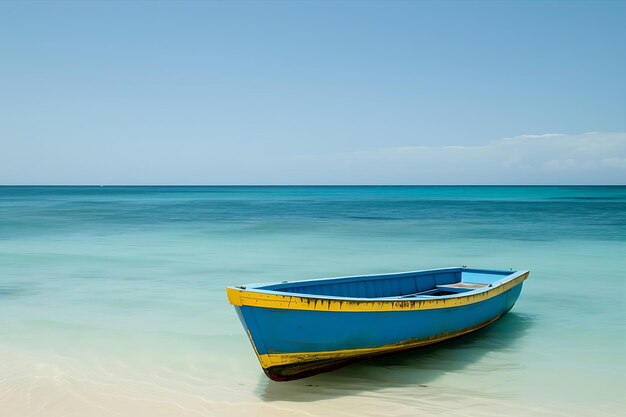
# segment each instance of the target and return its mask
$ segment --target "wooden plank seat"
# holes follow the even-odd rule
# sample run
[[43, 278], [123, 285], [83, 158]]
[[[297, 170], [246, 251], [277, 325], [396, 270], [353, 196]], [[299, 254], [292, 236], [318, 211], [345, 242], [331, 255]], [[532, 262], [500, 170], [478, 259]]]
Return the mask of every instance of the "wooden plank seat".
[[408, 298], [423, 295], [433, 295], [444, 291], [452, 293], [456, 293], [465, 292], [481, 288], [488, 286], [488, 284], [457, 282], [459, 283], [438, 285], [434, 288], [414, 293], [406, 294], [398, 296], [384, 297], [380, 297], [384, 299], [399, 298]]
[[477, 283], [459, 282], [457, 283], [451, 284], [439, 285], [436, 287], [441, 288], [464, 288], [475, 289], [482, 288], [488, 286], [488, 284]]

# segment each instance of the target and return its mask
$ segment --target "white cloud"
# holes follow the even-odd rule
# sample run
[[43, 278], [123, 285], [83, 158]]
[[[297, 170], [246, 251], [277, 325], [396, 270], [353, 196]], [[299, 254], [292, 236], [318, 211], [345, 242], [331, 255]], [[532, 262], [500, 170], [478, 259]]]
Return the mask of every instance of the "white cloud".
[[524, 135], [496, 140], [473, 146], [444, 146], [438, 147], [412, 146], [324, 155], [303, 156], [299, 158], [302, 167], [307, 165], [316, 166], [330, 183], [352, 183], [451, 184], [626, 184], [626, 133], [603, 133], [593, 132], [581, 134], [558, 134]]
[[202, 141], [169, 147], [145, 142], [108, 143], [93, 148], [85, 144], [72, 148], [54, 143], [34, 146], [37, 142], [22, 141], [14, 145], [11, 152], [0, 152], [0, 183], [9, 184], [264, 184], [626, 184], [626, 133], [555, 134], [525, 135], [501, 139], [469, 146], [450, 145], [434, 146], [409, 146], [349, 152], [298, 156], [288, 156], [287, 151], [280, 153], [241, 148], [216, 149], [213, 141]]

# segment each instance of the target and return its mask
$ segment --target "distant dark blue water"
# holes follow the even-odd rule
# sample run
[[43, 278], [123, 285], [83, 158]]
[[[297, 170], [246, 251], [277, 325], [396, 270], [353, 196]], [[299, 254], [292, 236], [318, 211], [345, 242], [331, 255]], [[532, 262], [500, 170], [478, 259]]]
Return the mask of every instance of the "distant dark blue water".
[[407, 233], [419, 231], [446, 232], [440, 228], [450, 228], [453, 235], [460, 237], [507, 237], [511, 239], [623, 239], [626, 233], [626, 187], [1, 187], [0, 232], [7, 238], [31, 231], [41, 233], [82, 230], [86, 227], [148, 228], [186, 224], [208, 229], [218, 224], [262, 222], [279, 227], [287, 223], [297, 222], [302, 227], [336, 223], [343, 226], [403, 224]]

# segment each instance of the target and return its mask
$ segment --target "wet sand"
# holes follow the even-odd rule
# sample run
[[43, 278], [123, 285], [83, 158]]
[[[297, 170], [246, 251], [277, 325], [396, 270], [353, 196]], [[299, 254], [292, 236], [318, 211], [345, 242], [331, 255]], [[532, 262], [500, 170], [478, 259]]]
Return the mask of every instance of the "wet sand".
[[[215, 374], [203, 364], [190, 359], [184, 372], [153, 362], [154, 358], [142, 364], [130, 364], [119, 358], [44, 356], [25, 352], [1, 351], [0, 409], [8, 416], [92, 416], [220, 416], [372, 416], [560, 416], [619, 415], [618, 404], [607, 402], [604, 408], [590, 405], [582, 399], [565, 402], [549, 397], [531, 399], [524, 393], [514, 392], [488, 374], [516, 367], [514, 363], [507, 363], [502, 354], [532, 327], [532, 318], [511, 313], [499, 322], [474, 334], [438, 345], [364, 361], [333, 372], [291, 382], [279, 383], [268, 380], [262, 373], [252, 356], [242, 352], [242, 360], [225, 363]], [[490, 377], [494, 385], [484, 384]]]

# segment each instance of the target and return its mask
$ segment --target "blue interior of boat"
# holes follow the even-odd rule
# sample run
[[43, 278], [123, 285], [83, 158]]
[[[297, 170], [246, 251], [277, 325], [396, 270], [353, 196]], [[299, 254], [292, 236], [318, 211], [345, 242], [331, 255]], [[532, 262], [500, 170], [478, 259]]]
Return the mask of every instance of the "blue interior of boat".
[[406, 298], [418, 296], [442, 296], [477, 290], [490, 285], [517, 271], [510, 271], [458, 268], [448, 268], [444, 269], [390, 274], [322, 279], [283, 283], [260, 286], [255, 288], [289, 293], [357, 298], [376, 298], [399, 297]]

